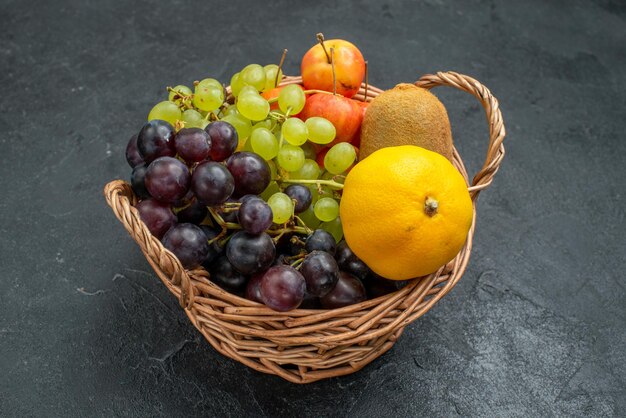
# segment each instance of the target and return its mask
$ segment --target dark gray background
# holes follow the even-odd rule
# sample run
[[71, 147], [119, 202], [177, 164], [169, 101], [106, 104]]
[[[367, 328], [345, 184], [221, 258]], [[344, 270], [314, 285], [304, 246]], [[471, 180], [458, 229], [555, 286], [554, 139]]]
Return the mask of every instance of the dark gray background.
[[[516, 416], [561, 415], [624, 416], [626, 408], [626, 369], [625, 202], [626, 8], [623, 1], [496, 1], [344, 2], [128, 1], [0, 1], [0, 260], [0, 416], [191, 416], [198, 415], [295, 416], [380, 416], [451, 415]], [[437, 70], [457, 70], [482, 80], [500, 100], [508, 131], [506, 159], [492, 186], [479, 199], [475, 246], [469, 268], [457, 287], [430, 312], [408, 328], [395, 348], [359, 373], [302, 387], [254, 372], [216, 353], [191, 325], [104, 202], [101, 188], [110, 180], [131, 175], [122, 153], [129, 137], [140, 128], [151, 106], [165, 96], [164, 87], [212, 76], [224, 81], [246, 64], [276, 62], [283, 48], [288, 48], [287, 74], [297, 74], [300, 60], [318, 31], [355, 42], [370, 62], [371, 83], [386, 88]], [[476, 101], [461, 93], [437, 89], [451, 116], [456, 142], [472, 173], [481, 165], [487, 141], [486, 119]]]

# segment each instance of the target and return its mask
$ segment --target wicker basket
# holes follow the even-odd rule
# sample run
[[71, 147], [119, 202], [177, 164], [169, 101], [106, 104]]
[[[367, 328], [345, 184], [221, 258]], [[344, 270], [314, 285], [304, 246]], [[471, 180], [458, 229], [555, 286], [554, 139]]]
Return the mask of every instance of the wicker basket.
[[[293, 383], [310, 383], [321, 379], [348, 374], [357, 371], [390, 349], [408, 324], [423, 315], [459, 281], [469, 261], [475, 224], [475, 205], [472, 225], [466, 243], [454, 260], [435, 273], [412, 281], [399, 291], [371, 300], [334, 310], [311, 310], [299, 309], [284, 313], [276, 312], [258, 303], [230, 294], [208, 280], [210, 274], [201, 268], [186, 272], [174, 255], [163, 247], [142, 222], [135, 208], [136, 199], [129, 184], [119, 179], [106, 185], [104, 194], [114, 213], [137, 243], [161, 280], [178, 299], [185, 312], [193, 324], [219, 352], [258, 371], [277, 375]], [[487, 88], [472, 78], [451, 71], [434, 75], [425, 75], [415, 84], [428, 89], [442, 85], [452, 86], [474, 95], [484, 107], [489, 125], [490, 137], [485, 164], [473, 180], [469, 190], [474, 203], [480, 191], [489, 186], [504, 156], [505, 151], [502, 142], [506, 134], [498, 102]], [[454, 164], [467, 180], [467, 173], [458, 152], [454, 150]], [[377, 96], [382, 90], [369, 86], [367, 100]], [[283, 79], [282, 84], [302, 83], [300, 76]], [[362, 87], [356, 98], [362, 98], [366, 91]]]

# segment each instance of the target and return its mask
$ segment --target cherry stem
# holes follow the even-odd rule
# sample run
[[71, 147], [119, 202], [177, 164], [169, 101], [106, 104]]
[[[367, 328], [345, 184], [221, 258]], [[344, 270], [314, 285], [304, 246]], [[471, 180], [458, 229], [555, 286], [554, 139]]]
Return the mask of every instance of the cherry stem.
[[369, 84], [368, 79], [368, 62], [366, 59], [365, 64], [365, 86], [363, 100], [364, 102], [367, 101], [368, 85]]
[[280, 73], [281, 75], [282, 68], [286, 55], [288, 51], [289, 50], [285, 49], [284, 48], [282, 56], [279, 63], [278, 68], [275, 79], [274, 86], [277, 87], [278, 85], [278, 81]]
[[333, 95], [336, 95], [336, 77], [334, 61], [334, 48], [330, 48], [331, 62], [330, 60], [331, 65], [333, 80]]
[[343, 189], [344, 185], [335, 181], [331, 180], [309, 180], [289, 179], [279, 179], [277, 180], [283, 183], [307, 184], [315, 184], [319, 186], [324, 185], [334, 188], [339, 189]]
[[324, 42], [324, 37], [323, 33], [318, 33], [316, 36], [316, 37], [318, 41], [321, 45], [327, 58], [328, 63], [331, 63], [331, 57], [326, 49]]

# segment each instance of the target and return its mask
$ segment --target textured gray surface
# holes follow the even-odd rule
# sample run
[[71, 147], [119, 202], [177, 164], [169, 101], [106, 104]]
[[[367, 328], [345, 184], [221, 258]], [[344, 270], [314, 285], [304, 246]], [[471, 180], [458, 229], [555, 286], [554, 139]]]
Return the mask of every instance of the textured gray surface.
[[[624, 208], [626, 75], [626, 7], [620, 1], [482, 1], [364, 2], [360, 6], [338, 1], [320, 5], [282, 1], [262, 6], [256, 2], [179, 2], [19, 1], [0, 0], [0, 140], [1, 146], [0, 257], [0, 416], [193, 416], [197, 415], [294, 416], [447, 416], [456, 415], [509, 416], [567, 415], [622, 416], [626, 413], [626, 309]], [[106, 181], [130, 175], [122, 153], [128, 138], [140, 127], [151, 105], [164, 96], [163, 87], [211, 75], [223, 80], [249, 62], [276, 62], [283, 47], [290, 49], [286, 72], [293, 74], [317, 31], [356, 42], [369, 61], [372, 84], [386, 88], [428, 72], [451, 69], [472, 75], [487, 84], [501, 101], [508, 130], [507, 157], [492, 187], [481, 196], [473, 257], [461, 283], [428, 314], [409, 327], [394, 349], [359, 373], [302, 387], [256, 373], [216, 353], [190, 324], [104, 202], [101, 191]], [[477, 103], [459, 93], [437, 90], [449, 109], [457, 143], [472, 172], [481, 165], [486, 143], [485, 119]]]

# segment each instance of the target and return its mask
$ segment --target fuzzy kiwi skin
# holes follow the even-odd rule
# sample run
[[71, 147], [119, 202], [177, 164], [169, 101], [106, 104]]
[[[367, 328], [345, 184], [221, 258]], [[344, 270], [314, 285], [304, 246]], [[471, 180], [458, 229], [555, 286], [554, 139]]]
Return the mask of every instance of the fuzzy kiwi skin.
[[365, 114], [362, 124], [360, 159], [364, 158], [378, 149], [391, 146], [408, 145], [416, 145], [441, 154], [451, 161], [453, 157], [453, 143], [449, 119], [445, 108], [438, 98], [429, 91], [411, 84], [403, 83], [382, 93], [371, 102]]

